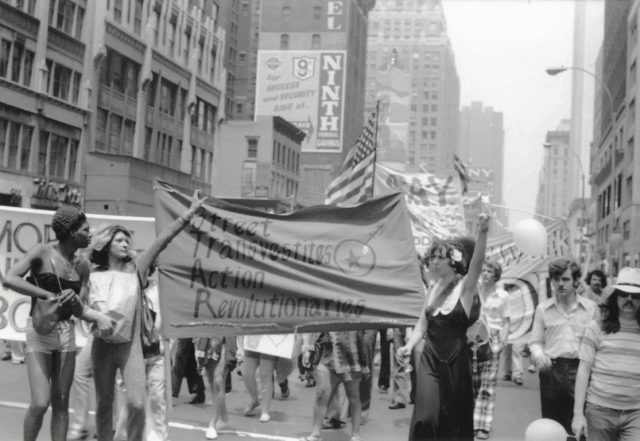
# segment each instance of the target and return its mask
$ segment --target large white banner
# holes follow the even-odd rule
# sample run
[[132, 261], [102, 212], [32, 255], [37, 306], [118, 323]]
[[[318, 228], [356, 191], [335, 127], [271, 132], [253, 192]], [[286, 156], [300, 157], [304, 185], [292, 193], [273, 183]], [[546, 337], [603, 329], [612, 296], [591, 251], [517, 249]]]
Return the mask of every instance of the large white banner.
[[436, 176], [429, 173], [408, 173], [400, 172], [376, 163], [374, 192], [376, 196], [401, 189], [404, 193], [410, 217], [416, 250], [421, 253], [425, 251], [430, 246], [434, 239], [447, 239], [466, 235], [465, 218], [462, 199], [460, 179], [457, 173], [453, 171]]
[[[39, 243], [47, 243], [56, 242], [55, 234], [51, 228], [52, 211], [5, 207], [0, 207], [0, 282], [4, 280], [4, 276], [14, 263], [18, 261], [30, 248]], [[15, 293], [0, 286], [0, 339], [25, 341], [25, 328], [31, 305], [31, 297]], [[88, 220], [92, 228], [99, 228], [103, 225], [112, 223], [122, 225], [133, 233], [134, 249], [146, 249], [155, 237], [154, 218], [98, 215], [87, 214]], [[80, 326], [76, 326], [76, 338], [78, 346], [82, 346], [86, 338], [87, 330]]]
[[261, 50], [258, 54], [258, 68], [256, 94], [256, 115], [279, 116], [292, 123], [307, 135], [302, 144], [302, 152], [342, 152], [342, 144], [344, 109], [344, 90], [346, 75], [346, 51], [281, 51]]

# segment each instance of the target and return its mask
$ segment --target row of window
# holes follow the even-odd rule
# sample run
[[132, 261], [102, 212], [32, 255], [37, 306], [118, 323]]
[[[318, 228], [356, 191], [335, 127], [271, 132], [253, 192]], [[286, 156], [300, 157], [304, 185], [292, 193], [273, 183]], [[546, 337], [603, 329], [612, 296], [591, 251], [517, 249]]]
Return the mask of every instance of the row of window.
[[298, 192], [298, 182], [291, 179], [276, 172], [272, 172], [271, 183], [270, 196], [278, 198], [283, 198], [296, 197]]
[[[290, 6], [283, 6], [281, 12], [281, 18], [283, 22], [291, 22], [291, 15], [292, 11]], [[315, 21], [319, 23], [322, 18], [322, 6], [315, 6], [312, 10], [313, 17]], [[243, 13], [246, 9], [248, 15], [248, 4], [243, 4]], [[307, 11], [308, 7], [301, 3], [303, 10]]]
[[0, 166], [15, 170], [29, 170], [29, 161], [30, 157], [33, 128], [29, 126], [0, 118]]
[[[437, 112], [438, 108], [437, 104], [433, 104], [429, 105], [427, 104], [423, 104], [422, 107], [422, 111], [423, 113], [432, 112]], [[411, 104], [411, 111], [415, 112], [418, 111], [418, 106], [415, 104]]]
[[[280, 39], [280, 49], [285, 50], [289, 49], [290, 34], [281, 34]], [[321, 49], [321, 34], [312, 34], [311, 49]]]
[[36, 0], [2, 0], [2, 1], [11, 5], [23, 12], [34, 16]]
[[97, 151], [115, 154], [132, 155], [133, 151], [135, 128], [136, 123], [117, 114], [98, 107], [96, 115], [96, 139], [95, 146]]
[[117, 52], [107, 47], [107, 53], [106, 58], [101, 65], [100, 76], [99, 80], [100, 84], [125, 95], [136, 100], [138, 89], [138, 80], [141, 69], [141, 65]]
[[63, 101], [69, 102], [75, 105], [78, 104], [81, 81], [81, 72], [76, 72], [60, 63], [55, 62], [50, 59], [46, 59], [46, 65], [48, 70], [47, 79], [47, 93]]
[[81, 6], [77, 5], [71, 0], [50, 0], [49, 7], [49, 25], [79, 40], [82, 38], [82, 34], [85, 11]]
[[79, 141], [45, 131], [40, 131], [40, 143], [38, 155], [38, 164], [37, 171], [39, 175], [48, 176], [52, 178], [77, 181], [76, 173], [79, 150]]
[[33, 69], [34, 53], [25, 49], [24, 45], [18, 42], [13, 42], [2, 39], [0, 42], [0, 77], [8, 79], [14, 82], [19, 83], [27, 87], [31, 87], [31, 81]]
[[[287, 170], [295, 173], [299, 173], [299, 164], [300, 154], [294, 150], [289, 148], [285, 144], [275, 141], [273, 143], [272, 161], [277, 164], [282, 166]], [[251, 140], [249, 140], [249, 158], [256, 157], [257, 156], [251, 156]], [[257, 140], [256, 142], [256, 153], [257, 151]]]

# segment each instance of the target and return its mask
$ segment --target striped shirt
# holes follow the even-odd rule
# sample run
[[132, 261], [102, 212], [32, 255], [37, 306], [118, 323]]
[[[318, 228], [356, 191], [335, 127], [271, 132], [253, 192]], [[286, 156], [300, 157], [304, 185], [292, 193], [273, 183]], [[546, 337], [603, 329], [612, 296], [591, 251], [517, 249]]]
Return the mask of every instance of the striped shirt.
[[597, 305], [592, 301], [576, 295], [576, 302], [568, 313], [563, 306], [558, 303], [555, 295], [537, 306], [532, 331], [531, 344], [537, 343], [541, 345], [545, 353], [552, 359], [559, 358], [578, 359], [581, 340], [585, 329], [592, 320], [599, 317], [599, 311]]
[[620, 329], [617, 333], [605, 334], [597, 320], [592, 321], [586, 329], [580, 349], [580, 360], [593, 364], [590, 382], [586, 398], [587, 402], [597, 405], [619, 410], [640, 409], [640, 403], [640, 341], [640, 327], [636, 320], [630, 321], [620, 319]]

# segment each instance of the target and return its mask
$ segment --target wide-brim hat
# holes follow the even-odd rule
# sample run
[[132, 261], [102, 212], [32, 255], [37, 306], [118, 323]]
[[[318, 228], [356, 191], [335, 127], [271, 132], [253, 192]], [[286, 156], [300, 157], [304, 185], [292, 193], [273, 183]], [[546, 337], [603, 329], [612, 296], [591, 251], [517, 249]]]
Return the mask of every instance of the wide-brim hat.
[[618, 275], [616, 283], [611, 287], [628, 293], [640, 293], [640, 268], [634, 268], [626, 267], [621, 269]]

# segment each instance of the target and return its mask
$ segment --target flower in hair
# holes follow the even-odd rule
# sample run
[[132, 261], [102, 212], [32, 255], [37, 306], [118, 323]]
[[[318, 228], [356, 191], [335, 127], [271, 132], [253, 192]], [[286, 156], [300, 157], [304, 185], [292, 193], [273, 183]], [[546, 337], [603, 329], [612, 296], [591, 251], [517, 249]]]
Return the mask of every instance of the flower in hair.
[[453, 249], [451, 252], [451, 260], [454, 262], [461, 262], [462, 260], [462, 253], [461, 251], [457, 249]]

